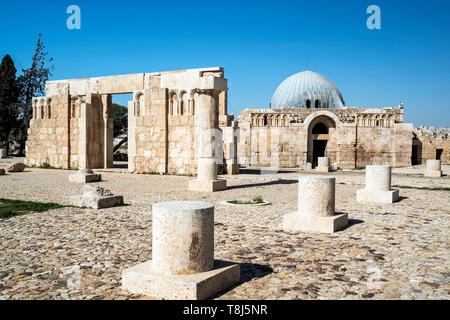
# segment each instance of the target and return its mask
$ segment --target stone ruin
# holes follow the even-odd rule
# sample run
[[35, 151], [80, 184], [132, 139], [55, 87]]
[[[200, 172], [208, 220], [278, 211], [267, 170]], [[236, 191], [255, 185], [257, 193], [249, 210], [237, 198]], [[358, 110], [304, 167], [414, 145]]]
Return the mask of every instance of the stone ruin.
[[214, 207], [212, 203], [198, 202], [164, 202], [154, 204], [152, 212], [153, 219], [152, 226], [152, 260], [143, 263], [124, 270], [122, 274], [122, 289], [135, 294], [140, 294], [160, 299], [199, 300], [208, 298], [212, 295], [229, 287], [240, 281], [240, 265], [214, 259]]
[[357, 202], [364, 203], [374, 203], [389, 204], [398, 201], [399, 197], [399, 190], [391, 189], [392, 171], [392, 167], [383, 165], [371, 165], [366, 167], [366, 183], [365, 188], [357, 190]]
[[99, 209], [108, 208], [121, 205], [123, 204], [123, 196], [112, 195], [112, 192], [103, 188], [85, 184], [83, 187], [83, 195], [70, 196], [70, 203], [72, 206], [92, 208], [93, 209]]
[[441, 177], [442, 175], [441, 164], [441, 160], [427, 160], [426, 164], [426, 168], [424, 176], [427, 177]]
[[204, 141], [203, 146], [214, 152], [207, 157], [215, 159], [221, 170], [225, 170], [232, 174], [237, 172], [237, 141], [235, 137], [237, 126], [227, 114], [227, 82], [222, 68], [216, 67], [165, 72], [147, 73], [91, 78], [55, 81], [46, 82], [46, 97], [33, 98], [33, 118], [30, 123], [26, 147], [27, 155], [26, 164], [30, 166], [38, 166], [46, 163], [57, 168], [75, 168], [82, 169], [111, 168], [113, 164], [113, 139], [112, 94], [133, 94], [133, 100], [128, 103], [128, 168], [130, 172], [185, 174], [197, 174], [197, 160], [206, 156], [199, 148], [199, 140]]
[[101, 174], [95, 174], [92, 169], [81, 169], [76, 172], [76, 173], [69, 176], [69, 182], [76, 183], [84, 184], [88, 183], [97, 182], [101, 181]]
[[308, 175], [299, 177], [298, 190], [298, 210], [288, 214], [283, 217], [283, 229], [288, 232], [296, 233], [303, 232], [312, 232], [333, 233], [347, 226], [348, 222], [348, 213], [335, 213], [335, 177]]

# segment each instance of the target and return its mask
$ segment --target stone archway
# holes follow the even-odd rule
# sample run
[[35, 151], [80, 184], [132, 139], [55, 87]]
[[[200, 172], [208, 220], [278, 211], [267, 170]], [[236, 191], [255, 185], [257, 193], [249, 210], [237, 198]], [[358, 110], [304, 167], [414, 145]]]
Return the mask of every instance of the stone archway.
[[336, 126], [336, 121], [332, 118], [324, 114], [320, 114], [309, 121], [308, 127], [308, 143], [307, 162], [311, 163], [313, 168], [317, 166], [318, 157], [330, 157], [331, 162], [336, 162], [336, 140], [335, 136]]

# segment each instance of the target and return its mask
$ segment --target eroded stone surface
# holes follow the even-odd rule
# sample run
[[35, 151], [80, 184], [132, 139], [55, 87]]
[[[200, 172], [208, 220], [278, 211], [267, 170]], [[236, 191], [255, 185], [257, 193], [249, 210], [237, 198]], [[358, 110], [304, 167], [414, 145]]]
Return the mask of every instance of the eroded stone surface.
[[87, 207], [95, 209], [99, 209], [108, 208], [124, 204], [123, 203], [123, 196], [117, 196], [113, 195], [111, 191], [98, 186], [94, 186], [87, 184], [83, 186], [83, 195], [71, 196], [70, 199], [70, 204], [74, 206], [83, 207]]
[[89, 183], [101, 181], [101, 174], [94, 174], [93, 170], [91, 169], [80, 169], [80, 170], [76, 172], [76, 173], [69, 176], [69, 182], [76, 183], [84, 184]]

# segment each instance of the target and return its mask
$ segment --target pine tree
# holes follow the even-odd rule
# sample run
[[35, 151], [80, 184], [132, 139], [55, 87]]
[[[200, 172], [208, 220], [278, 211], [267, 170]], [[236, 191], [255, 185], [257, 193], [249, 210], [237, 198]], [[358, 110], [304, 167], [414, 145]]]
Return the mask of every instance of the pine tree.
[[33, 97], [45, 95], [45, 83], [52, 74], [53, 66], [54, 65], [46, 66], [54, 60], [52, 58], [47, 59], [48, 54], [45, 50], [45, 46], [42, 39], [42, 34], [39, 34], [36, 48], [32, 60], [32, 64], [30, 68], [22, 70], [22, 75], [18, 77], [18, 82], [20, 90], [20, 94], [19, 99], [21, 103], [17, 104], [18, 108], [16, 111], [19, 116], [19, 124], [14, 131], [14, 136], [20, 145], [20, 153], [23, 154], [25, 147], [25, 143], [27, 139], [27, 132], [32, 115], [32, 101]]
[[2, 60], [0, 67], [0, 143], [9, 153], [9, 145], [11, 141], [12, 132], [17, 123], [16, 103], [18, 103], [19, 93], [19, 88], [16, 79], [16, 69], [13, 61], [9, 55], [5, 55]]

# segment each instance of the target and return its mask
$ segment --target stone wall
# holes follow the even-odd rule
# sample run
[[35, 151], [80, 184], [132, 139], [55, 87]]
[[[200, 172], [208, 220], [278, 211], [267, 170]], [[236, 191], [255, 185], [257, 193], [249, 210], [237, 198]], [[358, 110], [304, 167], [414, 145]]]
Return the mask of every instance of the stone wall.
[[[417, 147], [417, 159], [419, 163], [426, 163], [426, 160], [435, 160], [439, 157], [438, 153], [440, 153], [440, 159], [442, 162], [442, 164], [450, 164], [450, 148], [449, 129], [440, 129], [432, 128], [429, 130], [421, 130], [421, 128], [413, 130], [414, 137], [413, 142]], [[444, 131], [444, 134], [440, 134], [439, 130]]]
[[[238, 155], [240, 164], [258, 166], [291, 167], [307, 168], [309, 163], [313, 163], [315, 158], [313, 146], [317, 140], [326, 141], [325, 156], [330, 157], [331, 162], [341, 168], [350, 168], [361, 167], [371, 164], [389, 164], [395, 166], [407, 166], [411, 165], [412, 135], [412, 124], [403, 124], [403, 109], [399, 108], [368, 109], [358, 108], [323, 109], [287, 109], [245, 109], [237, 120], [239, 124], [239, 142]], [[322, 122], [327, 127], [327, 132], [319, 133], [313, 133], [313, 127]]]
[[[133, 100], [128, 103], [128, 161], [129, 171], [134, 172], [187, 174], [195, 174], [197, 167], [197, 153], [196, 148], [198, 136], [196, 132], [198, 111], [205, 106], [198, 102], [198, 91], [211, 96], [212, 107], [219, 116], [228, 120], [227, 109], [227, 84], [222, 68], [207, 68], [155, 73], [54, 81], [47, 82], [46, 89], [47, 97], [33, 99], [34, 115], [30, 127], [27, 145], [27, 164], [33, 166], [45, 163], [58, 168], [106, 168], [112, 166], [112, 142], [111, 95], [121, 93], [133, 93]], [[47, 101], [51, 104], [52, 114], [49, 118], [43, 113], [41, 118], [41, 110], [47, 110]], [[217, 143], [222, 151], [222, 137], [220, 133]], [[225, 127], [231, 124], [230, 120], [220, 124]], [[221, 132], [217, 120], [216, 131]]]

